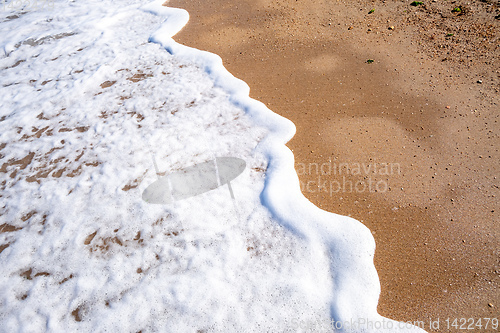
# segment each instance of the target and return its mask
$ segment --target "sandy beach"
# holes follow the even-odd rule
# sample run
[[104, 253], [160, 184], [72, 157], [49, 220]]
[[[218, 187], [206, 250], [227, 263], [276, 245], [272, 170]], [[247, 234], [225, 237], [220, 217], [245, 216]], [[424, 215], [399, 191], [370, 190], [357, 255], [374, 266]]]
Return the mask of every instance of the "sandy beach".
[[[432, 2], [411, 6], [409, 1], [302, 1], [264, 0], [254, 1], [172, 0], [165, 5], [186, 9], [190, 14], [190, 23], [174, 38], [177, 42], [220, 55], [231, 74], [249, 83], [251, 97], [263, 102], [273, 111], [293, 121], [298, 131], [288, 146], [293, 152], [304, 195], [317, 206], [327, 211], [354, 217], [370, 228], [376, 241], [375, 263], [382, 287], [378, 310], [383, 316], [402, 321], [425, 321], [427, 331], [456, 331], [443, 325], [447, 319], [498, 317], [500, 304], [500, 231], [498, 213], [500, 74], [500, 37], [499, 3], [494, 1], [475, 2], [471, 4]], [[427, 324], [430, 318], [441, 320], [440, 330], [432, 330]]]

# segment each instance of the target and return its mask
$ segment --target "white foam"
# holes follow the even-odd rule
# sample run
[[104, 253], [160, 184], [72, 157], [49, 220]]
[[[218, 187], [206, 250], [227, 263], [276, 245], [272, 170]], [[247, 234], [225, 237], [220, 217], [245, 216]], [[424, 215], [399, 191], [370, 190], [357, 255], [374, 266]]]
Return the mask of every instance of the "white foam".
[[[283, 145], [294, 135], [295, 125], [248, 97], [250, 87], [227, 72], [218, 56], [177, 44], [172, 38], [187, 22], [189, 15], [183, 10], [163, 7], [160, 0], [144, 6], [138, 1], [91, 1], [80, 2], [54, 1], [54, 9], [37, 9], [8, 20], [14, 13], [2, 12], [0, 17], [1, 45], [4, 54], [0, 59], [2, 94], [0, 101], [0, 149], [1, 232], [0, 330], [26, 332], [91, 331], [246, 332], [318, 330], [318, 321], [326, 331], [332, 331], [329, 320], [343, 322], [366, 320], [383, 322], [376, 309], [380, 287], [373, 263], [374, 241], [368, 229], [356, 220], [321, 211], [302, 196], [293, 164], [293, 154]], [[168, 205], [150, 205], [141, 199], [143, 191], [158, 178], [151, 157], [157, 159], [159, 171], [168, 173], [211, 160], [216, 156], [230, 156], [246, 160], [247, 168], [231, 182], [235, 198], [234, 204], [226, 186]], [[378, 331], [361, 327], [356, 331]]]

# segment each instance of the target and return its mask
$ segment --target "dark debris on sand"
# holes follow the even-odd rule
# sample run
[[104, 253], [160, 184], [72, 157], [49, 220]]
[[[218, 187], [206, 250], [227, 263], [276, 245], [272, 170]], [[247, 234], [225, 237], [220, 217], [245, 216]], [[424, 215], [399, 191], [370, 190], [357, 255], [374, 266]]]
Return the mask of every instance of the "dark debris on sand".
[[500, 0], [462, 1], [443, 1], [431, 0], [415, 2], [408, 1], [382, 0], [371, 1], [367, 0], [350, 5], [378, 9], [370, 18], [371, 24], [382, 26], [388, 22], [399, 31], [409, 34], [410, 30], [415, 32], [411, 37], [414, 43], [419, 45], [430, 58], [448, 62], [448, 65], [456, 70], [474, 75], [486, 83], [485, 88], [494, 93], [500, 92]]

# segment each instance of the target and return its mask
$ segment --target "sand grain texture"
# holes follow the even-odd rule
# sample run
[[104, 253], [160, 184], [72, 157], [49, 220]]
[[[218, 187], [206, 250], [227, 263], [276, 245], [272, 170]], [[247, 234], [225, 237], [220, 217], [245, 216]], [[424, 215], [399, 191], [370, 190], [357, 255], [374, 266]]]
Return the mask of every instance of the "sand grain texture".
[[[168, 2], [168, 6], [188, 9], [191, 21], [174, 39], [180, 43], [220, 55], [228, 71], [249, 84], [252, 97], [263, 102], [273, 111], [293, 121], [298, 133], [288, 145], [293, 151], [304, 195], [322, 209], [356, 218], [371, 228], [377, 244], [375, 262], [383, 286], [378, 310], [382, 315], [401, 321], [423, 320], [427, 325], [429, 319], [498, 317], [500, 272], [500, 235], [498, 213], [499, 129], [500, 37], [499, 3], [494, 1], [473, 2], [462, 6], [462, 13], [452, 12], [462, 3], [428, 2], [420, 6], [410, 6], [410, 1], [248, 1], [177, 0]], [[381, 181], [379, 191], [342, 189], [332, 194], [317, 183], [326, 181], [327, 186], [344, 181], [354, 184]], [[355, 164], [367, 166], [398, 165], [390, 172], [352, 172]], [[314, 167], [327, 163], [333, 167], [346, 162], [351, 170], [337, 168], [337, 173], [323, 174]]]

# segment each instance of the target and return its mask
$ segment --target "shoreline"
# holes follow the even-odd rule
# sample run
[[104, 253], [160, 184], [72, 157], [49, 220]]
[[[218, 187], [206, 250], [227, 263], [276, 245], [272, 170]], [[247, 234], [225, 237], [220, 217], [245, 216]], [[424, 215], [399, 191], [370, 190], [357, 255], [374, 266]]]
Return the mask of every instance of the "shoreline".
[[[498, 290], [500, 267], [498, 261], [499, 238], [497, 201], [498, 187], [498, 136], [492, 134], [498, 125], [494, 110], [498, 108], [497, 80], [487, 87], [476, 82], [487, 80], [477, 75], [490, 67], [469, 67], [468, 76], [456, 70], [461, 65], [431, 58], [433, 49], [418, 41], [421, 31], [415, 22], [405, 25], [395, 20], [393, 13], [398, 9], [392, 2], [375, 10], [376, 16], [367, 16], [370, 2], [355, 5], [302, 2], [291, 5], [283, 2], [204, 2], [179, 0], [167, 2], [168, 6], [187, 9], [191, 17], [187, 26], [173, 38], [178, 42], [222, 56], [225, 68], [251, 86], [250, 96], [262, 102], [275, 112], [293, 121], [298, 133], [287, 145], [294, 153], [297, 167], [335, 163], [357, 163], [364, 166], [379, 163], [399, 163], [402, 173], [378, 175], [375, 179], [387, 183], [387, 192], [344, 192], [338, 196], [315, 190], [302, 191], [308, 199], [324, 210], [354, 217], [369, 227], [376, 241], [375, 263], [382, 287], [378, 310], [381, 315], [400, 321], [426, 320], [430, 318], [480, 318], [494, 315], [500, 305]], [[309, 172], [298, 173], [301, 183], [314, 181], [318, 174], [304, 168]], [[363, 181], [364, 173], [349, 177], [352, 183]], [[479, 51], [471, 57], [480, 59]]]

